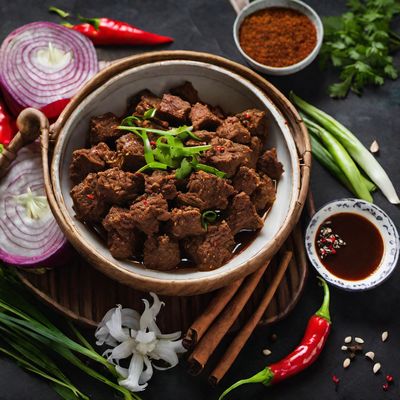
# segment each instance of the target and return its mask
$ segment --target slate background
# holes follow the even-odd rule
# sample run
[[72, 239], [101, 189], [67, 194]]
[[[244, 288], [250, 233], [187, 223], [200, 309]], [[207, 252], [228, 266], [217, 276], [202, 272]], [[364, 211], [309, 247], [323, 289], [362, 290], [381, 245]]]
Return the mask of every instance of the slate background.
[[[399, 312], [400, 308], [400, 272], [398, 269], [388, 281], [373, 291], [357, 294], [332, 289], [332, 303], [333, 329], [325, 350], [316, 364], [300, 375], [276, 387], [266, 389], [258, 385], [250, 385], [237, 390], [231, 399], [282, 400], [387, 400], [399, 398], [400, 332]], [[108, 16], [134, 23], [142, 28], [175, 37], [175, 43], [163, 47], [170, 49], [186, 49], [211, 52], [244, 63], [234, 45], [231, 32], [235, 14], [228, 0], [188, 0], [184, 1], [162, 0], [143, 1], [137, 0], [83, 0], [77, 1], [59, 0], [45, 1], [23, 0], [0, 0], [0, 41], [15, 28], [32, 21], [45, 20], [58, 22], [58, 18], [47, 13], [48, 5], [55, 5], [86, 16]], [[327, 96], [326, 89], [336, 76], [329, 72], [321, 72], [316, 62], [296, 76], [269, 79], [284, 92], [291, 89], [334, 116], [355, 132], [367, 146], [376, 138], [380, 145], [379, 160], [388, 171], [396, 187], [400, 190], [399, 158], [400, 152], [399, 121], [400, 81], [387, 83], [379, 89], [368, 89], [361, 98], [351, 95], [344, 101], [334, 101]], [[278, 360], [291, 351], [301, 338], [308, 318], [319, 306], [321, 294], [311, 271], [304, 295], [293, 313], [284, 321], [272, 327], [257, 329], [229, 373], [221, 383], [225, 387], [240, 378], [249, 376], [262, 369], [265, 364]], [[192, 400], [217, 399], [220, 390], [208, 387], [205, 377], [192, 378], [185, 371], [183, 364], [172, 370], [161, 373], [156, 372], [149, 388], [143, 395], [143, 400]], [[58, 398], [48, 385], [24, 372], [8, 359], [0, 358], [0, 400], [54, 400]], [[372, 374], [372, 364], [359, 357], [346, 372], [342, 367], [344, 356], [340, 350], [343, 338], [348, 335], [364, 337], [367, 350], [373, 349], [382, 365], [382, 373], [376, 376]], [[333, 199], [349, 196], [348, 192], [315, 162], [312, 175], [312, 187], [317, 207]], [[83, 391], [96, 400], [109, 400], [115, 397], [101, 385], [73, 372], [72, 377], [81, 384]], [[344, 12], [345, 0], [307, 0], [321, 15], [331, 15]], [[98, 50], [100, 59], [112, 59], [148, 50], [144, 48], [102, 49]], [[375, 200], [393, 219], [398, 227], [400, 221], [400, 210], [386, 201], [380, 194], [375, 194]], [[396, 381], [389, 392], [383, 392], [381, 387], [386, 373], [392, 374]], [[334, 372], [342, 380], [336, 393], [331, 377]], [[387, 343], [381, 344], [380, 335], [386, 329], [391, 334]], [[278, 336], [278, 341], [272, 345], [267, 339], [274, 331]], [[260, 352], [267, 347], [273, 351], [268, 359]]]

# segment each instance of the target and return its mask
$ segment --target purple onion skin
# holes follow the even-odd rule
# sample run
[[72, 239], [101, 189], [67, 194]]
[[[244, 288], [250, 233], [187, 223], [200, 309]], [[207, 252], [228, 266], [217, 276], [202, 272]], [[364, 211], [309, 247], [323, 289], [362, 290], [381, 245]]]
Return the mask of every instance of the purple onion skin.
[[[0, 85], [4, 98], [12, 113], [16, 116], [25, 108], [32, 107], [40, 109], [48, 104], [58, 100], [71, 98], [79, 91], [82, 86], [98, 72], [98, 62], [95, 49], [91, 41], [80, 33], [51, 22], [33, 22], [17, 29], [10, 33], [3, 42], [0, 48]], [[42, 49], [45, 38], [41, 38], [42, 42], [38, 46], [38, 39], [26, 39], [17, 46], [11, 46], [18, 38], [22, 38], [25, 33], [35, 31], [35, 35], [42, 33], [51, 32], [51, 39], [47, 41], [53, 42], [67, 50], [71, 50], [73, 55], [72, 61], [68, 63], [59, 70], [50, 71], [46, 74], [32, 60], [38, 49]], [[17, 54], [22, 57], [22, 53], [26, 57], [23, 63], [16, 63]], [[40, 96], [35, 92], [40, 90]], [[56, 74], [61, 75], [55, 79]], [[33, 35], [27, 35], [29, 38]]]

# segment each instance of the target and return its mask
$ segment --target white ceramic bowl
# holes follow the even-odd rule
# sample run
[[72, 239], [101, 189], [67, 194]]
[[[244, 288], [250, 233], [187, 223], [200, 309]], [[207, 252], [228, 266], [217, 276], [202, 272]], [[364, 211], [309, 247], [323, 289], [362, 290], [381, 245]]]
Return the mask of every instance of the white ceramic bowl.
[[[277, 250], [276, 245], [277, 238], [283, 238], [287, 231], [287, 226], [299, 208], [297, 203], [300, 187], [300, 170], [296, 147], [289, 125], [276, 105], [253, 83], [232, 71], [215, 64], [191, 60], [170, 59], [163, 61], [149, 61], [143, 65], [127, 66], [134, 57], [113, 65], [99, 74], [98, 80], [102, 78], [101, 85], [96, 84], [94, 90], [81, 90], [85, 95], [79, 96], [71, 102], [57, 122], [58, 137], [51, 166], [51, 177], [53, 190], [59, 211], [59, 222], [70, 241], [91, 263], [113, 278], [144, 290], [152, 290], [162, 294], [183, 295], [206, 292], [227, 284], [253, 271], [265, 262], [265, 257], [270, 256]], [[126, 110], [128, 100], [134, 94], [146, 88], [159, 95], [176, 85], [183, 83], [186, 80], [192, 82], [202, 100], [213, 105], [219, 105], [229, 113], [237, 113], [249, 108], [259, 108], [267, 111], [269, 126], [268, 147], [276, 146], [278, 157], [284, 167], [285, 171], [278, 184], [276, 201], [267, 216], [265, 225], [251, 245], [220, 268], [212, 271], [200, 271], [193, 269], [185, 269], [170, 271], [161, 271], [144, 268], [141, 264], [126, 260], [117, 260], [113, 258], [105, 244], [82, 223], [76, 219], [70, 194], [71, 186], [68, 170], [73, 150], [85, 147], [90, 117], [111, 111], [121, 116]]]
[[[323, 35], [324, 33], [322, 21], [318, 15], [310, 6], [303, 2], [298, 0], [258, 0], [251, 3], [241, 10], [236, 19], [233, 28], [233, 35], [236, 46], [247, 61], [253, 68], [260, 72], [271, 75], [289, 75], [297, 72], [303, 69], [311, 63], [315, 59], [319, 52], [323, 41]], [[239, 33], [240, 27], [244, 19], [255, 12], [269, 7], [281, 7], [294, 9], [302, 13], [308, 17], [316, 27], [317, 39], [316, 45], [309, 55], [298, 63], [284, 67], [274, 67], [262, 64], [250, 57], [241, 47], [239, 39]]]
[[[377, 286], [386, 280], [396, 267], [399, 255], [399, 251], [400, 245], [398, 232], [393, 222], [385, 212], [377, 206], [368, 202], [358, 199], [348, 198], [330, 202], [321, 208], [312, 218], [307, 228], [305, 239], [305, 243], [308, 256], [312, 264], [317, 271], [325, 280], [338, 287], [347, 290], [358, 291], [371, 289]], [[384, 244], [384, 253], [381, 261], [377, 269], [369, 276], [363, 280], [351, 281], [339, 278], [329, 272], [319, 259], [315, 245], [315, 240], [318, 233], [318, 229], [324, 220], [337, 213], [353, 213], [361, 215], [370, 221], [379, 231], [382, 237]]]

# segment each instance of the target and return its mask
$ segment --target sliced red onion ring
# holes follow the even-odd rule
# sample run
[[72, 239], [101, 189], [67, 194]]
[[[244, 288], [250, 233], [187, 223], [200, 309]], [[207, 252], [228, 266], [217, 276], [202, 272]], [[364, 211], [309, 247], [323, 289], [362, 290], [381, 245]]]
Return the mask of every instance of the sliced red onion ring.
[[7, 36], [0, 48], [0, 83], [6, 100], [12, 112], [16, 115], [26, 107], [34, 107], [40, 109], [51, 103], [59, 100], [71, 98], [82, 86], [88, 80], [98, 71], [98, 62], [96, 52], [93, 45], [89, 39], [79, 33], [59, 25], [48, 22], [35, 22], [20, 27]]
[[40, 144], [36, 142], [19, 151], [17, 158], [11, 165], [8, 174], [2, 178], [0, 185], [0, 259], [9, 264], [27, 267], [36, 267], [55, 266], [64, 258], [69, 247], [66, 240], [50, 210], [45, 193], [41, 159]]

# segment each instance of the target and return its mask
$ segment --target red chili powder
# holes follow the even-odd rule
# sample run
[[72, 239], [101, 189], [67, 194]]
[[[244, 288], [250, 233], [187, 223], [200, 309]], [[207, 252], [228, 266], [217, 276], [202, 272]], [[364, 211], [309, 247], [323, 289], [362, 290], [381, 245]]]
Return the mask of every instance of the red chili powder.
[[258, 62], [265, 65], [275, 67], [282, 67], [292, 65], [302, 60], [313, 51], [317, 42], [317, 34], [315, 26], [307, 16], [293, 9], [278, 7], [271, 7], [256, 12], [245, 18], [240, 28], [239, 37], [240, 44], [245, 53]]

